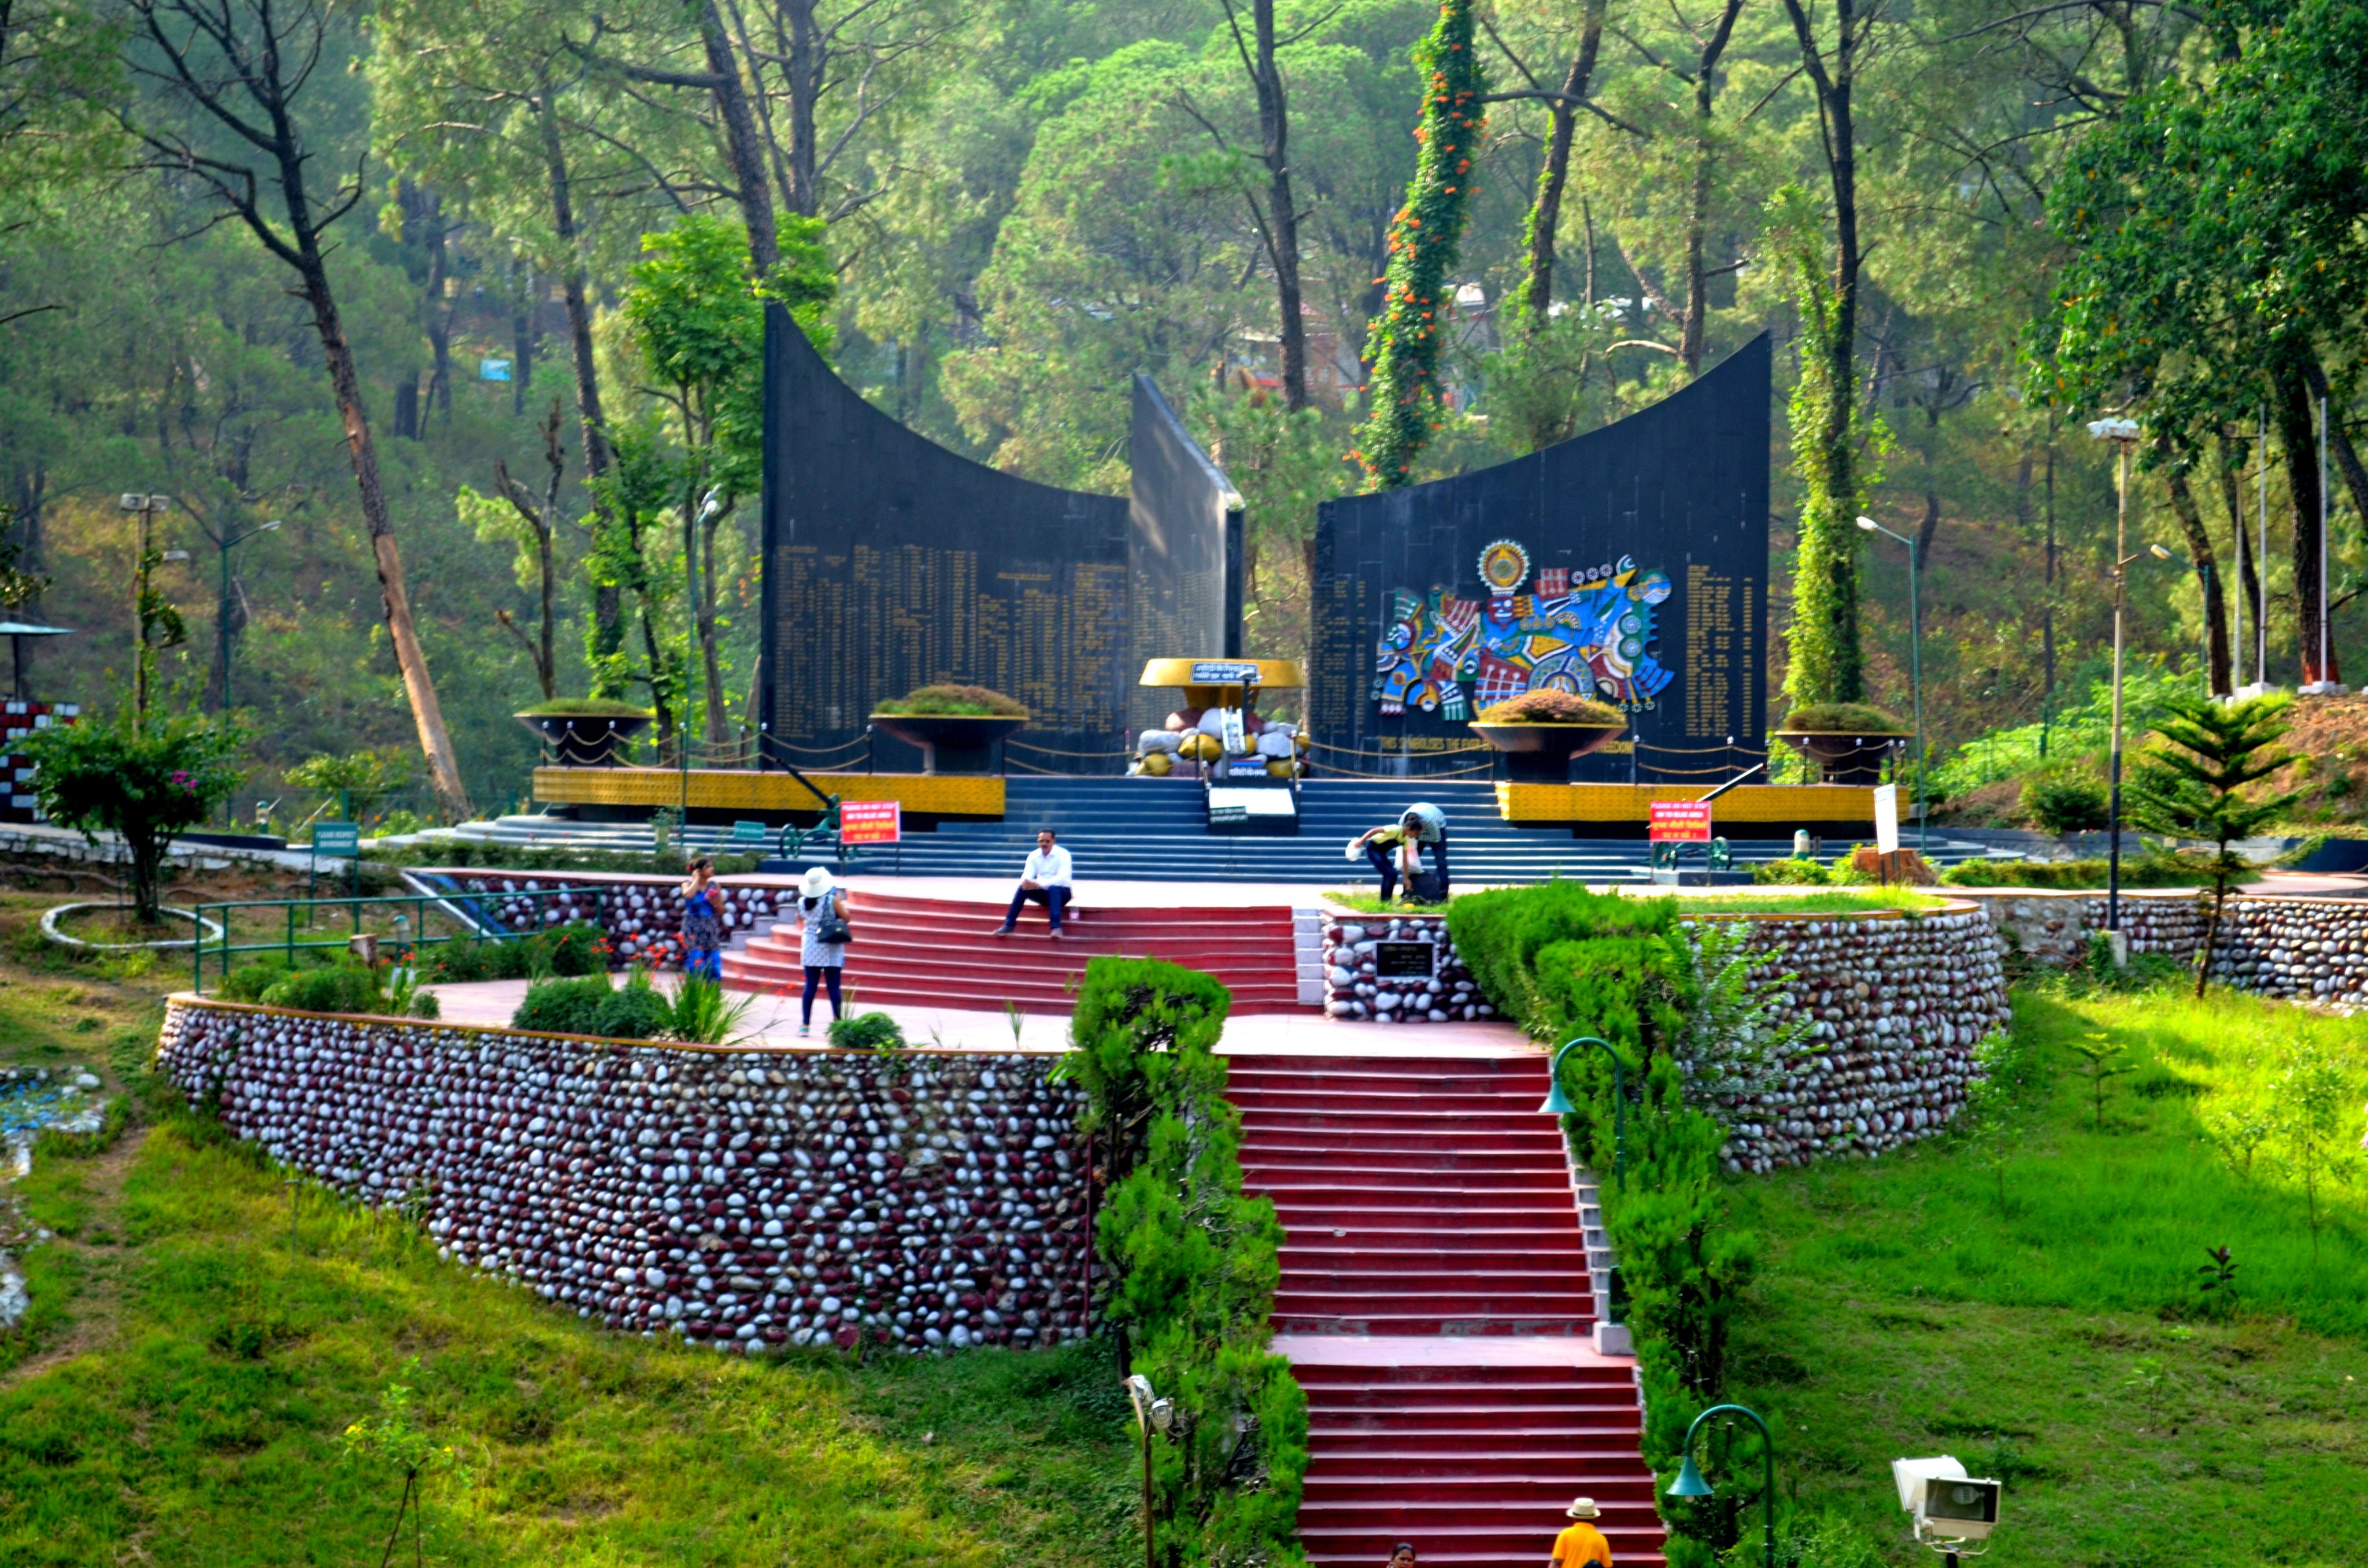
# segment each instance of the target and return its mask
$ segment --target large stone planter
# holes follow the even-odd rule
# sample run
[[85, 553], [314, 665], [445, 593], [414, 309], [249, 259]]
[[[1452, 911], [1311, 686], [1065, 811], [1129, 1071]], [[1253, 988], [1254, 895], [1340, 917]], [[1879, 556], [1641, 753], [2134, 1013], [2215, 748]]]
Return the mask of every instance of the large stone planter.
[[1030, 722], [1027, 717], [939, 715], [904, 715], [873, 713], [868, 722], [884, 733], [916, 746], [923, 752], [923, 774], [984, 775], [992, 772], [994, 744], [1020, 730]]
[[632, 737], [653, 722], [649, 716], [542, 713], [522, 712], [513, 716], [541, 737], [557, 766], [610, 767], [623, 765], [622, 752]]
[[1474, 722], [1469, 727], [1487, 744], [1506, 756], [1508, 778], [1517, 782], [1568, 783], [1570, 759], [1596, 751], [1620, 735], [1626, 729], [1625, 722], [1607, 724], [1522, 722], [1489, 724]]
[[1774, 737], [1819, 764], [1826, 783], [1850, 785], [1873, 785], [1880, 782], [1880, 769], [1884, 759], [1912, 738], [1907, 733], [1879, 732], [1861, 734], [1833, 732], [1776, 732]]

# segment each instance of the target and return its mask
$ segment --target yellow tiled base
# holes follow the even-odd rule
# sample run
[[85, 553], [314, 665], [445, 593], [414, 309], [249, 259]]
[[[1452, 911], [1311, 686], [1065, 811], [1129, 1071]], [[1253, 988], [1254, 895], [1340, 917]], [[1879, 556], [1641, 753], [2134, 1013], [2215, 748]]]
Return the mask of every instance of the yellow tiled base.
[[[1511, 822], [1556, 823], [1645, 823], [1650, 821], [1650, 801], [1700, 800], [1709, 793], [1709, 787], [1600, 784], [1548, 784], [1499, 781], [1496, 786], [1501, 819]], [[1873, 822], [1873, 788], [1827, 785], [1797, 786], [1739, 786], [1720, 796], [1713, 806], [1713, 823], [1788, 824]]]
[[[850, 801], [899, 800], [907, 812], [940, 815], [1000, 818], [1005, 812], [1005, 778], [992, 776], [877, 774], [811, 774], [821, 790]], [[675, 770], [652, 768], [538, 767], [534, 773], [534, 798], [549, 803], [659, 807], [681, 804], [685, 794], [682, 776]], [[814, 795], [788, 773], [694, 768], [689, 775], [688, 803], [694, 808], [780, 812], [818, 810]]]

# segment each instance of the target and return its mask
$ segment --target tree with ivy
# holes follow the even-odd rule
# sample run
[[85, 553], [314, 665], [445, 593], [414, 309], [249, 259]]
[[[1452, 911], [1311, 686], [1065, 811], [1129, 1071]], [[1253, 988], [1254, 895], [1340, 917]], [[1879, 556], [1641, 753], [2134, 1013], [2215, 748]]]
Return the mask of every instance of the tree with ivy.
[[1770, 202], [1770, 235], [1792, 287], [1798, 314], [1800, 373], [1788, 407], [1794, 472], [1801, 483], [1793, 619], [1787, 632], [1789, 658], [1784, 692], [1793, 707], [1864, 700], [1865, 689], [1859, 600], [1860, 575], [1858, 516], [1873, 474], [1866, 454], [1882, 450], [1884, 437], [1880, 424], [1861, 410], [1855, 384], [1850, 302], [1827, 265], [1809, 197], [1799, 186], [1787, 186]]
[[1434, 27], [1415, 48], [1414, 60], [1424, 87], [1417, 165], [1405, 203], [1394, 217], [1387, 246], [1382, 306], [1370, 324], [1367, 344], [1369, 415], [1359, 434], [1358, 459], [1366, 471], [1369, 492], [1411, 483], [1413, 465], [1439, 423], [1443, 405], [1438, 380], [1442, 335], [1453, 307], [1452, 278], [1476, 184], [1473, 172], [1486, 124], [1484, 79], [1474, 52], [1475, 7], [1472, 0], [1445, 0]]

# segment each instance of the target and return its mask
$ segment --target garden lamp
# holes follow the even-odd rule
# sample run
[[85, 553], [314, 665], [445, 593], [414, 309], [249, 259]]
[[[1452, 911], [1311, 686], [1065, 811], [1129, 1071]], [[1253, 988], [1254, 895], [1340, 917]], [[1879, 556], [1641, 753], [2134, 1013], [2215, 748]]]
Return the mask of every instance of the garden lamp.
[[1861, 515], [1855, 519], [1860, 530], [1882, 534], [1907, 546], [1909, 564], [1908, 576], [1911, 619], [1911, 687], [1914, 709], [1917, 784], [1916, 795], [1918, 833], [1918, 852], [1924, 855], [1929, 846], [1924, 772], [1926, 764], [1920, 676], [1920, 564], [1918, 540], [1915, 536], [1896, 533], [1872, 517]]
[[1763, 1480], [1763, 1558], [1765, 1568], [1775, 1568], [1773, 1438], [1767, 1422], [1750, 1408], [1736, 1403], [1721, 1403], [1702, 1411], [1689, 1426], [1682, 1449], [1682, 1461], [1678, 1479], [1666, 1490], [1668, 1496], [1707, 1500], [1716, 1493], [1696, 1465], [1692, 1454], [1695, 1437], [1705, 1422], [1725, 1413], [1748, 1417], [1759, 1430], [1762, 1439]]
[[2113, 575], [2113, 643], [2112, 733], [2109, 767], [2109, 842], [2107, 930], [2119, 932], [2123, 755], [2123, 690], [2126, 567], [2135, 557], [2126, 551], [2130, 453], [2142, 433], [2135, 420], [2109, 417], [2091, 422], [2087, 426], [2091, 437], [2115, 444], [2118, 460], [2115, 565]]
[[1611, 1061], [1614, 1085], [1615, 1136], [1615, 1184], [1624, 1189], [1626, 1163], [1625, 1127], [1624, 1061], [1610, 1042], [1598, 1037], [1576, 1037], [1558, 1047], [1550, 1062], [1549, 1091], [1538, 1112], [1556, 1116], [1573, 1113], [1577, 1108], [1563, 1092], [1559, 1078], [1560, 1067], [1566, 1054], [1580, 1045], [1593, 1045], [1602, 1049]]

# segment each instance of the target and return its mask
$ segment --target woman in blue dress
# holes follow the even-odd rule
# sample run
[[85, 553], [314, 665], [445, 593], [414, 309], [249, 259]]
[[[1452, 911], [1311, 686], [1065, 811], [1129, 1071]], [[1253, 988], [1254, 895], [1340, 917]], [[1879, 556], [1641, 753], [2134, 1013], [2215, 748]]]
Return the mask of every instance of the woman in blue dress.
[[684, 971], [687, 977], [721, 981], [720, 957], [724, 927], [722, 892], [710, 884], [713, 874], [712, 861], [703, 857], [691, 861], [689, 878], [679, 888], [685, 902], [682, 926], [684, 945]]

